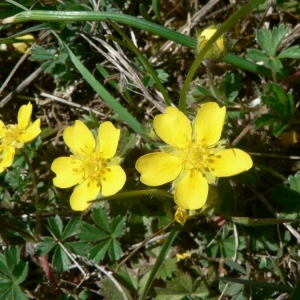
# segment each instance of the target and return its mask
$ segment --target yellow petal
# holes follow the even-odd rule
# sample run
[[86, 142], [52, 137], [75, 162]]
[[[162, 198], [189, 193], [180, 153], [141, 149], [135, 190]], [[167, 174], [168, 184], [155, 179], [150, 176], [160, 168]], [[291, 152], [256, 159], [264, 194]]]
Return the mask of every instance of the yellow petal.
[[94, 148], [95, 150], [95, 141], [94, 137], [92, 133], [89, 129], [82, 121], [78, 120], [76, 120], [74, 126], [70, 126], [65, 129], [63, 135], [64, 140], [68, 147], [76, 154], [80, 154], [85, 155], [86, 153], [90, 153]]
[[229, 149], [223, 150], [219, 152], [213, 157], [207, 161], [209, 165], [211, 172], [217, 177], [226, 177], [236, 175], [243, 172], [248, 170], [252, 167], [253, 163], [251, 157], [245, 152], [241, 150], [236, 148]]
[[178, 157], [169, 154], [167, 153], [161, 152], [159, 153], [153, 153], [145, 155], [139, 158], [135, 166], [139, 173], [141, 173], [140, 181], [145, 184], [151, 186], [158, 186], [164, 184], [173, 180], [180, 174], [182, 167], [182, 160]]
[[154, 128], [158, 136], [166, 143], [174, 147], [180, 147], [185, 148], [191, 140], [191, 136], [192, 130], [190, 122], [184, 113], [183, 113], [174, 107], [167, 107], [164, 114], [160, 114], [154, 117]]
[[18, 128], [21, 129], [25, 129], [30, 123], [31, 116], [32, 112], [32, 105], [30, 102], [26, 105], [22, 105], [19, 110], [18, 113]]
[[13, 164], [15, 152], [15, 148], [13, 147], [7, 146], [9, 147], [5, 147], [0, 154], [0, 173], [2, 173], [5, 169], [9, 167]]
[[102, 182], [101, 192], [103, 196], [108, 196], [116, 194], [119, 190], [121, 190], [125, 183], [126, 179], [126, 175], [123, 169], [119, 166], [113, 166], [109, 167], [110, 172], [105, 172], [105, 173], [102, 178]]
[[75, 185], [81, 182], [83, 178], [84, 174], [84, 173], [79, 171], [81, 166], [81, 161], [71, 157], [60, 157], [56, 159], [52, 162], [51, 169], [56, 175], [56, 176], [53, 180], [53, 184], [58, 187], [61, 188], [67, 188]]
[[179, 222], [183, 227], [189, 215], [187, 211], [184, 209], [180, 207], [178, 207], [174, 215], [174, 219], [178, 222]]
[[208, 102], [203, 105], [197, 114], [194, 125], [194, 132], [196, 141], [204, 146], [212, 145], [219, 141], [221, 136], [226, 114], [226, 106], [220, 108], [217, 103], [213, 102]]
[[24, 133], [20, 134], [19, 138], [18, 139], [19, 141], [24, 142], [24, 143], [29, 142], [36, 138], [41, 132], [40, 125], [40, 119], [37, 119], [34, 123], [27, 128]]
[[2, 137], [6, 134], [7, 130], [7, 129], [4, 123], [0, 120], [0, 137]]
[[27, 34], [22, 36], [16, 37], [16, 40], [20, 39], [21, 40], [32, 40], [26, 43], [25, 42], [21, 42], [13, 43], [12, 46], [19, 51], [19, 52], [24, 53], [26, 52], [28, 48], [28, 44], [32, 44], [34, 40], [34, 36], [30, 34]]
[[76, 187], [70, 198], [70, 204], [72, 209], [76, 211], [82, 211], [86, 209], [87, 207], [91, 205], [92, 204], [88, 202], [96, 199], [100, 191], [100, 186], [97, 180], [85, 180], [85, 181]]
[[193, 172], [189, 171], [183, 178], [175, 187], [175, 203], [180, 207], [184, 209], [195, 210], [203, 207], [206, 202], [208, 193], [208, 184], [204, 176], [199, 172]]
[[108, 122], [103, 122], [99, 127], [98, 133], [98, 137], [100, 145], [100, 152], [102, 153], [102, 157], [105, 158], [112, 158], [116, 153], [120, 136], [120, 129], [117, 129], [112, 123], [107, 121]]

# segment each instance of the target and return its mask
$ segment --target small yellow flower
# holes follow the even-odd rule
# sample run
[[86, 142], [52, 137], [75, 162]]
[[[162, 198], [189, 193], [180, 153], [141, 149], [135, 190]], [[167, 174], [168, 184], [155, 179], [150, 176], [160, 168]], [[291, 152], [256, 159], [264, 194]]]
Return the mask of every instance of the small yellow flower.
[[83, 211], [90, 205], [89, 201], [96, 199], [100, 192], [105, 196], [109, 196], [115, 194], [124, 186], [126, 179], [126, 175], [123, 169], [119, 166], [121, 158], [115, 156], [120, 136], [120, 129], [115, 128], [111, 122], [103, 122], [99, 127], [96, 141], [92, 133], [83, 122], [76, 120], [74, 126], [70, 126], [66, 128], [63, 134], [64, 141], [74, 154], [68, 157], [60, 157], [54, 160], [51, 166], [51, 170], [57, 175], [53, 180], [54, 185], [60, 188], [68, 188], [76, 185], [70, 199], [70, 204], [72, 209], [78, 211]]
[[[34, 36], [30, 34], [27, 34], [22, 36], [16, 37], [16, 40], [22, 40], [22, 42], [13, 43], [12, 46], [19, 51], [19, 52], [24, 53], [26, 52], [29, 46], [27, 46], [33, 44], [34, 38]], [[26, 40], [28, 40], [29, 41], [25, 43]]]
[[175, 213], [174, 218], [177, 222], [179, 222], [183, 227], [189, 215], [187, 211], [186, 210], [181, 208], [182, 207], [178, 207]]
[[175, 107], [167, 107], [164, 114], [157, 115], [154, 119], [154, 128], [157, 134], [168, 146], [161, 147], [164, 152], [151, 153], [139, 158], [136, 164], [136, 168], [141, 174], [140, 178], [141, 182], [150, 186], [158, 186], [173, 181], [173, 187], [175, 187], [175, 201], [178, 206], [184, 209], [194, 210], [203, 207], [206, 202], [208, 193], [208, 183], [215, 183], [217, 177], [226, 177], [235, 175], [250, 169], [253, 163], [251, 157], [246, 153], [239, 149], [225, 149], [225, 141], [220, 139], [224, 123], [226, 112], [226, 107], [220, 108], [215, 102], [207, 102], [198, 112], [192, 127], [186, 116]]
[[192, 254], [190, 253], [181, 253], [183, 254], [177, 253], [176, 256], [177, 261], [183, 260], [191, 257]]
[[[206, 53], [204, 57], [204, 58], [217, 59], [221, 57], [225, 54], [225, 49], [223, 36], [220, 36], [217, 40], [217, 41], [213, 43], [211, 47]], [[204, 47], [211, 38], [215, 33], [217, 30], [215, 26], [210, 26], [204, 30], [200, 33], [197, 33], [197, 47], [198, 53], [200, 53]]]
[[40, 125], [40, 119], [38, 119], [33, 123], [31, 123], [32, 105], [33, 104], [29, 103], [20, 107], [18, 114], [18, 124], [11, 124], [5, 125], [0, 119], [0, 173], [4, 171], [7, 167], [11, 166], [13, 162], [16, 149], [23, 148], [24, 144], [29, 142], [36, 138], [41, 132]]

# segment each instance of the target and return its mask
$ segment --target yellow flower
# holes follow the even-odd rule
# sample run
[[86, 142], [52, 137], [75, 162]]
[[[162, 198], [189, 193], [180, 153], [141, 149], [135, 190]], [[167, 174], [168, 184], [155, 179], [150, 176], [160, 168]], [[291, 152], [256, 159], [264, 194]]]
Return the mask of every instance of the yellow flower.
[[[220, 36], [217, 40], [217, 41], [213, 43], [211, 47], [206, 53], [204, 57], [204, 58], [217, 59], [221, 57], [225, 54], [225, 49], [223, 36]], [[211, 38], [215, 33], [217, 30], [215, 26], [210, 26], [204, 30], [200, 33], [197, 32], [197, 47], [198, 53], [200, 53], [204, 47]]]
[[192, 253], [181, 253], [183, 254], [177, 253], [176, 256], [177, 261], [183, 260], [191, 257]]
[[175, 213], [174, 218], [177, 222], [179, 222], [183, 227], [189, 215], [187, 211], [184, 209], [180, 207], [178, 207]]
[[164, 114], [157, 115], [154, 119], [154, 128], [157, 134], [168, 146], [161, 147], [164, 152], [152, 153], [148, 154], [139, 158], [136, 164], [136, 168], [141, 174], [140, 178], [141, 182], [150, 186], [158, 186], [173, 181], [173, 187], [175, 187], [175, 201], [178, 206], [184, 209], [194, 210], [203, 207], [206, 201], [208, 193], [208, 183], [215, 183], [217, 177], [226, 177], [238, 174], [251, 168], [253, 163], [251, 157], [246, 153], [239, 149], [225, 149], [225, 141], [220, 139], [224, 123], [226, 112], [226, 107], [220, 108], [215, 102], [207, 102], [198, 112], [192, 127], [186, 116], [175, 107], [167, 107]]
[[19, 149], [23, 147], [25, 143], [29, 142], [36, 138], [41, 132], [40, 125], [40, 119], [38, 119], [33, 123], [31, 123], [32, 105], [33, 104], [29, 103], [20, 107], [18, 114], [18, 124], [11, 124], [5, 125], [0, 119], [0, 173], [4, 171], [8, 167], [12, 165], [14, 158], [15, 153], [15, 149]]
[[28, 40], [28, 43], [22, 42], [13, 43], [12, 46], [19, 51], [19, 52], [24, 53], [26, 52], [29, 46], [27, 46], [33, 44], [34, 38], [34, 36], [30, 34], [27, 34], [22, 36], [16, 37], [16, 40], [20, 40], [24, 41]]
[[63, 134], [64, 141], [74, 154], [68, 157], [60, 157], [54, 160], [51, 166], [51, 170], [57, 175], [53, 180], [54, 185], [60, 188], [68, 188], [77, 185], [72, 194], [70, 200], [71, 209], [78, 211], [83, 211], [90, 205], [89, 201], [94, 200], [101, 191], [103, 196], [109, 196], [115, 194], [124, 186], [126, 179], [126, 175], [123, 169], [119, 166], [121, 158], [115, 156], [120, 136], [120, 129], [115, 128], [111, 122], [104, 122], [99, 126], [97, 139], [96, 141], [92, 133], [83, 122], [76, 120], [74, 126], [70, 126], [66, 128]]

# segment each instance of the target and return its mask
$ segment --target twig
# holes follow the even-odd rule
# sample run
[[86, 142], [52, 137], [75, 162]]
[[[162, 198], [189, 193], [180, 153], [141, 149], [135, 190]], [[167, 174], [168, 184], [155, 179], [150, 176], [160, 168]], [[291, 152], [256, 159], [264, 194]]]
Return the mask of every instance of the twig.
[[42, 92], [40, 95], [40, 96], [49, 98], [58, 102], [71, 106], [84, 110], [95, 113], [96, 115], [105, 116], [104, 114], [88, 107], [75, 103], [68, 101], [50, 94]]

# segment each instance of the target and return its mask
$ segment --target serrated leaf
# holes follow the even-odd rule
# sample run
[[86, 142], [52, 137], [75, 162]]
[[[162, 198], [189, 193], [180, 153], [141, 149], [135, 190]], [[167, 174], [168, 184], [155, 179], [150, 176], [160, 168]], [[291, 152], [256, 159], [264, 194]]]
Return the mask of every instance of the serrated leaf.
[[[101, 288], [101, 295], [105, 297], [105, 299], [110, 300], [124, 300], [124, 297], [122, 293], [117, 289], [115, 285], [108, 277], [104, 277], [102, 281]], [[129, 300], [133, 299], [125, 288], [123, 288], [123, 291], [126, 292], [127, 297]]]
[[12, 281], [10, 285], [6, 285], [2, 287], [4, 288], [2, 290], [0, 285], [1, 296], [1, 299], [4, 300], [11, 300], [12, 298], [12, 293], [13, 285]]
[[101, 207], [98, 207], [93, 209], [92, 218], [94, 221], [100, 228], [108, 233], [111, 233], [111, 230], [109, 221], [107, 216], [107, 212]]
[[125, 221], [123, 217], [121, 216], [119, 216], [112, 220], [111, 227], [112, 233], [114, 238], [116, 238], [120, 237], [123, 233], [123, 232], [125, 225]]
[[87, 256], [92, 246], [89, 243], [85, 242], [68, 242], [63, 244], [71, 253], [77, 254], [75, 255]]
[[272, 31], [271, 38], [271, 53], [268, 55], [272, 56], [275, 56], [277, 51], [278, 47], [282, 41], [286, 34], [290, 32], [290, 28], [286, 27], [285, 24], [280, 24], [279, 27], [274, 27]]
[[196, 88], [195, 93], [194, 91], [194, 96], [204, 95], [207, 96], [211, 96], [211, 95], [210, 91], [205, 88], [205, 87], [198, 85]]
[[278, 117], [275, 115], [269, 114], [265, 114], [263, 115], [257, 119], [255, 121], [255, 129], [259, 129], [261, 127], [265, 125], [267, 125], [274, 121], [274, 120], [278, 120]]
[[300, 172], [298, 171], [293, 177], [292, 175], [288, 177], [288, 180], [290, 184], [291, 189], [295, 191], [300, 194]]
[[162, 279], [165, 280], [168, 278], [172, 277], [172, 273], [176, 272], [177, 270], [177, 259], [175, 258], [170, 258], [166, 260], [161, 264], [161, 265], [157, 272], [157, 277]]
[[299, 46], [295, 46], [291, 47], [281, 52], [277, 57], [281, 59], [288, 58], [296, 59], [300, 59], [300, 50]]
[[269, 62], [270, 58], [260, 50], [256, 49], [247, 49], [247, 51], [246, 58], [255, 62], [260, 62], [260, 61], [264, 62], [265, 66]]
[[12, 299], [15, 300], [13, 299], [22, 300], [28, 300], [27, 296], [26, 296], [18, 285], [14, 285], [12, 289]]
[[56, 216], [51, 218], [48, 220], [49, 228], [54, 235], [57, 239], [61, 240], [62, 236], [63, 226], [61, 219], [57, 214]]
[[5, 256], [6, 264], [10, 271], [11, 270], [12, 270], [15, 264], [17, 264], [20, 260], [20, 251], [19, 247], [15, 246], [10, 246], [5, 253]]
[[108, 240], [108, 241], [100, 243], [96, 245], [91, 249], [89, 254], [88, 257], [94, 261], [95, 263], [99, 263], [97, 262], [102, 261], [110, 245], [111, 241], [112, 240]]
[[283, 120], [280, 122], [271, 124], [271, 130], [274, 136], [277, 137], [280, 135], [281, 135], [288, 125], [288, 122], [284, 120]]
[[37, 45], [32, 49], [32, 53], [30, 57], [30, 60], [34, 61], [51, 60], [55, 58], [56, 50], [57, 49], [46, 49], [38, 45]]
[[[261, 29], [257, 31], [257, 36], [256, 34], [257, 41], [260, 46], [265, 52], [268, 56], [272, 56], [273, 51], [271, 48], [271, 34], [270, 30], [266, 29]], [[276, 52], [276, 49], [275, 50]]]
[[278, 100], [283, 104], [287, 103], [286, 102], [286, 95], [283, 89], [278, 85], [274, 83], [271, 83], [271, 89], [275, 95]]
[[2, 254], [0, 254], [0, 272], [4, 273], [5, 274], [10, 277], [11, 277], [11, 269], [7, 266], [6, 257]]
[[[193, 291], [193, 284], [191, 276], [189, 273], [184, 273], [181, 271], [179, 271], [173, 276], [171, 281], [167, 280], [166, 282], [168, 287], [164, 288], [154, 288], [155, 292], [157, 296], [154, 298], [155, 300], [170, 299], [181, 299], [185, 296], [190, 296]], [[166, 298], [166, 296], [170, 296], [173, 298]]]
[[16, 284], [20, 284], [26, 279], [28, 272], [28, 264], [23, 261], [20, 261], [19, 263], [15, 265], [12, 271], [12, 273], [15, 285]]
[[36, 252], [38, 256], [42, 256], [47, 254], [48, 253], [54, 248], [56, 244], [52, 238], [52, 242], [41, 242], [36, 245]]
[[111, 242], [108, 251], [109, 257], [111, 261], [117, 261], [120, 257], [122, 253], [122, 249], [119, 242], [115, 239], [111, 239]]
[[71, 264], [70, 260], [67, 255], [63, 249], [60, 245], [57, 245], [57, 246], [54, 253], [52, 261], [53, 267], [59, 272], [63, 272], [68, 270], [68, 268]]
[[107, 239], [111, 237], [110, 235], [103, 231], [87, 223], [83, 222], [82, 221], [80, 228], [80, 232], [79, 230], [78, 236], [82, 242], [83, 241], [87, 242], [94, 241], [99, 241]]
[[78, 230], [80, 219], [78, 218], [73, 218], [75, 219], [71, 219], [65, 227], [61, 238], [64, 240], [76, 234]]

